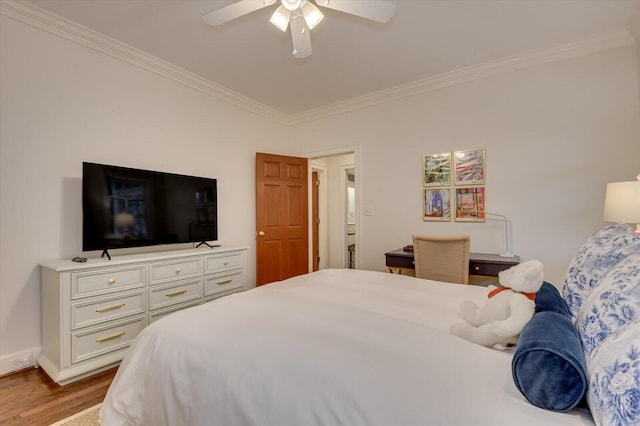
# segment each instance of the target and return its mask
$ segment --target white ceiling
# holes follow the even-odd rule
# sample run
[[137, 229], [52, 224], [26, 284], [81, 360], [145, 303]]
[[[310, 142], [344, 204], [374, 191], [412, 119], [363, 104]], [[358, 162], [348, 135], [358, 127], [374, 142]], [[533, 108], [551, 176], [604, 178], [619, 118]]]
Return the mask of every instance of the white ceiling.
[[324, 8], [325, 19], [311, 34], [313, 55], [303, 60], [293, 59], [290, 34], [281, 32], [269, 23], [269, 18], [277, 4], [214, 28], [202, 23], [201, 16], [232, 3], [231, 1], [193, 0], [30, 0], [28, 2], [171, 63], [285, 114], [299, 113], [478, 64], [526, 54], [624, 30], [640, 3], [635, 0], [443, 0], [416, 1], [396, 0], [397, 13], [388, 24], [380, 24]]

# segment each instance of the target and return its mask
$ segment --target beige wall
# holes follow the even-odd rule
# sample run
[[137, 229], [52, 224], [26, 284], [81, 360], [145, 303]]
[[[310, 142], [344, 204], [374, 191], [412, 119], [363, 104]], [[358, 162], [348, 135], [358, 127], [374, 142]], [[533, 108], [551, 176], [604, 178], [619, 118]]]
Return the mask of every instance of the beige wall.
[[[422, 154], [480, 148], [487, 148], [487, 209], [491, 212], [507, 215], [511, 222], [512, 250], [524, 259], [536, 258], [544, 262], [547, 279], [560, 287], [569, 261], [577, 249], [592, 232], [602, 225], [602, 209], [606, 182], [633, 179], [640, 170], [640, 138], [637, 64], [635, 47], [630, 45], [584, 56], [510, 72], [299, 125], [292, 129], [293, 140], [306, 139], [306, 145], [297, 149], [310, 151], [357, 145], [362, 163], [358, 176], [360, 187], [360, 268], [384, 271], [384, 252], [408, 244], [412, 233], [470, 233], [472, 251], [496, 253], [504, 250], [503, 222], [499, 219], [480, 223], [438, 223], [422, 221]], [[373, 216], [361, 215], [365, 208], [373, 209]]]
[[[635, 39], [636, 53], [638, 64], [638, 79], [640, 83], [640, 7], [638, 7], [635, 12], [633, 16], [629, 22], [627, 26], [628, 30]], [[640, 89], [637, 94], [640, 96]]]
[[[508, 215], [512, 222], [513, 250], [524, 258], [542, 259], [549, 280], [559, 285], [572, 254], [590, 233], [601, 225], [602, 204], [606, 182], [632, 179], [639, 170], [640, 144], [637, 50], [632, 45], [490, 77], [287, 128], [182, 85], [90, 49], [2, 16], [0, 23], [0, 103], [0, 374], [7, 371], [8, 360], [16, 354], [37, 351], [40, 345], [40, 286], [38, 261], [72, 257], [81, 253], [81, 161], [92, 161], [218, 178], [219, 190], [220, 240], [223, 244], [250, 245], [247, 276], [254, 281], [254, 157], [256, 150], [300, 156], [357, 146], [359, 213], [359, 267], [384, 271], [384, 252], [408, 243], [413, 232], [470, 232], [473, 251], [496, 252], [502, 250], [502, 224], [494, 220], [484, 224], [430, 223], [422, 222], [422, 154], [473, 148], [487, 148], [487, 210]], [[364, 208], [372, 209], [373, 216], [361, 215]]]
[[220, 242], [227, 245], [249, 245], [247, 276], [253, 286], [255, 282], [254, 259], [254, 168], [256, 151], [287, 152], [287, 128], [182, 85], [56, 36], [0, 16], [1, 81], [0, 179], [0, 374], [7, 371], [9, 359], [19, 352], [40, 350], [40, 284], [38, 262], [49, 259], [70, 258], [82, 254], [81, 166], [86, 161], [218, 178]]

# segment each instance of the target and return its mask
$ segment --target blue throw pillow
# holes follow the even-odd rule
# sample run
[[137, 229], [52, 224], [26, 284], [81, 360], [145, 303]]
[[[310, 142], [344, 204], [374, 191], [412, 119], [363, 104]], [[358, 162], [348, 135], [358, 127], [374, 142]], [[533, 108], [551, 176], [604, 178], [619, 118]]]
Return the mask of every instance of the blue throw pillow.
[[569, 310], [565, 302], [561, 296], [557, 288], [553, 285], [545, 281], [536, 295], [535, 302], [535, 313], [549, 311], [556, 312], [570, 317], [571, 315]]
[[587, 391], [587, 375], [584, 355], [578, 333], [569, 316], [550, 310], [534, 314], [521, 333], [512, 361], [512, 372], [515, 385], [527, 400], [535, 406], [552, 411], [565, 412], [570, 410], [580, 403]]

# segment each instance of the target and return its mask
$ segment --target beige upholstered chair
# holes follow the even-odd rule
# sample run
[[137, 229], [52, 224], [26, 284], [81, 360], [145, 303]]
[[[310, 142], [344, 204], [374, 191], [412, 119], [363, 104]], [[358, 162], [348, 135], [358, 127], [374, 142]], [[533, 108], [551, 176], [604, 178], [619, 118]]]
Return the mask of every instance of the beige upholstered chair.
[[419, 235], [413, 235], [413, 245], [416, 277], [440, 281], [456, 283], [468, 284], [469, 274], [470, 240], [469, 235], [462, 235], [439, 236]]

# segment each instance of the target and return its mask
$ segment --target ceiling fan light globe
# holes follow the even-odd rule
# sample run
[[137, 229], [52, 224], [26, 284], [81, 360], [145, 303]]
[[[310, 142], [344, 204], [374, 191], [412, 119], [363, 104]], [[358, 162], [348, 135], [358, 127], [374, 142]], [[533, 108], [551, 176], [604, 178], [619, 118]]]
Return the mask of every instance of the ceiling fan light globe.
[[314, 28], [323, 20], [324, 16], [320, 10], [316, 6], [309, 2], [305, 2], [302, 8], [303, 17], [309, 29], [311, 30]]
[[292, 11], [296, 10], [300, 8], [303, 2], [303, 0], [281, 0], [281, 3], [287, 10]]
[[271, 23], [282, 31], [286, 32], [289, 24], [290, 16], [290, 12], [285, 8], [281, 4], [276, 10], [271, 17], [270, 20]]

